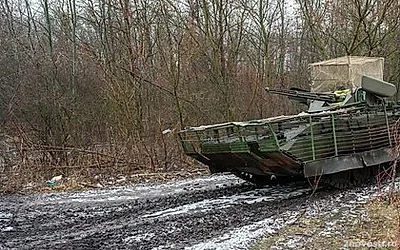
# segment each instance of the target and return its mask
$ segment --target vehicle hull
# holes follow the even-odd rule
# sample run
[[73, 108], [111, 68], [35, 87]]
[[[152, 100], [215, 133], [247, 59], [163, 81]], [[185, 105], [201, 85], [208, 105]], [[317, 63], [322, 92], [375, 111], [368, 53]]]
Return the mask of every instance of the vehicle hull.
[[371, 106], [362, 103], [358, 103], [330, 111], [313, 113], [303, 113], [291, 116], [283, 116], [247, 122], [236, 122], [189, 128], [179, 132], [180, 139], [185, 153], [190, 156], [209, 166], [215, 172], [247, 173], [251, 175], [263, 176], [267, 179], [272, 177], [309, 177], [334, 174], [340, 172], [369, 167], [391, 162], [393, 158], [391, 150], [394, 143], [393, 134], [396, 120], [400, 117], [400, 109], [398, 105], [390, 104]]

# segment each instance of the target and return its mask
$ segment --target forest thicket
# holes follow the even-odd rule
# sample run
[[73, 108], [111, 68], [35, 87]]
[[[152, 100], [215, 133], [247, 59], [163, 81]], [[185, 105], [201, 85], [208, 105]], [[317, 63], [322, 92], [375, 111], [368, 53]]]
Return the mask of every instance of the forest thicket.
[[0, 5], [0, 122], [2, 171], [8, 175], [23, 176], [29, 181], [48, 177], [54, 174], [77, 174], [92, 175], [102, 171], [114, 172], [167, 171], [184, 168], [191, 163], [182, 154], [174, 133], [161, 133], [166, 129], [177, 131], [185, 127], [226, 121], [255, 119], [298, 111], [299, 107], [281, 97], [266, 95], [263, 87], [309, 87], [308, 63], [345, 55], [376, 56], [385, 58], [385, 80], [400, 83], [400, 32], [399, 28], [400, 8], [398, 0], [114, 0], [1, 0]]

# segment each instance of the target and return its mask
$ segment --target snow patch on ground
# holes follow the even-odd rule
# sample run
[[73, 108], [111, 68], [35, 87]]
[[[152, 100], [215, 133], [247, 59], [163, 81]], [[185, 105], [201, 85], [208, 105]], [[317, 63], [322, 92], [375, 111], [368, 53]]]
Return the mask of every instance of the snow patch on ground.
[[60, 204], [67, 203], [90, 203], [116, 201], [137, 200], [143, 198], [148, 198], [160, 197], [174, 194], [175, 195], [186, 192], [187, 187], [189, 187], [193, 190], [208, 190], [212, 187], [221, 187], [225, 185], [238, 185], [246, 182], [234, 176], [226, 174], [222, 174], [220, 175], [214, 175], [193, 179], [183, 180], [175, 182], [170, 182], [163, 184], [155, 184], [151, 185], [147, 184], [142, 184], [130, 186], [102, 189], [89, 190], [80, 192], [68, 192], [53, 194], [42, 194], [38, 196], [36, 200], [31, 203], [37, 204], [56, 203]]
[[279, 215], [270, 217], [266, 219], [240, 228], [238, 228], [231, 232], [210, 240], [206, 242], [190, 246], [185, 248], [185, 250], [208, 250], [213, 249], [217, 250], [234, 249], [247, 249], [253, 241], [265, 234], [273, 234], [277, 233], [280, 229], [286, 225], [294, 222], [299, 216], [299, 212], [293, 211], [285, 212]]
[[123, 240], [124, 243], [129, 243], [127, 244], [134, 242], [134, 241], [139, 242], [145, 239], [148, 240], [154, 237], [156, 235], [152, 233], [146, 233], [144, 234], [131, 236], [124, 239]]
[[9, 232], [14, 231], [14, 228], [10, 226], [8, 226], [6, 227], [1, 229], [1, 232]]
[[175, 244], [166, 244], [168, 245], [163, 245], [156, 247], [152, 248], [152, 250], [168, 250], [175, 249], [177, 248]]
[[[356, 207], [367, 202], [372, 197], [378, 196], [380, 193], [375, 186], [363, 188], [345, 191], [334, 196], [330, 196], [308, 203], [305, 208], [301, 209], [306, 212], [302, 216], [310, 218], [320, 218], [326, 216], [330, 218], [319, 231], [317, 234], [321, 236], [336, 237], [342, 237], [339, 226], [343, 220], [368, 219], [364, 210], [360, 209], [356, 209]], [[227, 249], [238, 250], [247, 249], [257, 239], [267, 234], [273, 235], [279, 232], [284, 226], [292, 224], [300, 215], [300, 209], [289, 211], [243, 227], [238, 228], [231, 232], [202, 243], [196, 244], [185, 248], [185, 250], [222, 250]], [[271, 249], [296, 249], [304, 245], [304, 242], [308, 240], [309, 235], [293, 235], [289, 237], [278, 241]], [[260, 202], [264, 200], [271, 200], [284, 197], [288, 198], [303, 194], [308, 189], [300, 190], [274, 195], [272, 191], [270, 196], [257, 197], [245, 196], [244, 202]], [[240, 200], [240, 197], [233, 196], [230, 198]], [[387, 190], [386, 186], [381, 190]], [[396, 184], [399, 186], [400, 181]]]
[[[192, 243], [193, 245], [186, 247], [187, 250], [224, 249], [241, 250], [246, 249], [256, 240], [266, 234], [275, 235], [284, 227], [294, 223], [301, 215], [310, 218], [319, 218], [323, 216], [331, 216], [323, 226], [323, 228], [315, 232], [321, 235], [328, 235], [332, 237], [340, 237], [340, 231], [338, 225], [343, 220], [351, 220], [355, 218], [364, 218], [365, 214], [355, 207], [380, 194], [374, 186], [361, 189], [351, 190], [307, 202], [302, 206], [294, 207], [280, 214], [275, 214], [268, 218], [236, 228], [231, 231], [200, 243]], [[162, 184], [142, 185], [92, 190], [80, 192], [69, 192], [53, 194], [44, 194], [33, 196], [29, 203], [47, 205], [71, 203], [88, 203], [89, 206], [81, 206], [85, 209], [75, 211], [79, 218], [86, 217], [93, 217], [119, 211], [115, 205], [98, 211], [95, 209], [89, 213], [87, 211], [95, 202], [126, 201], [139, 199], [144, 202], [148, 199], [172, 195], [178, 196], [183, 193], [201, 190], [211, 190], [226, 186], [241, 185], [243, 181], [231, 175], [217, 175]], [[260, 203], [293, 198], [309, 193], [311, 188], [300, 187], [296, 184], [292, 185], [252, 190], [229, 196], [220, 197], [214, 199], [212, 195], [206, 199], [188, 204], [183, 203], [167, 209], [161, 206], [141, 216], [142, 219], [149, 219], [146, 223], [158, 223], [158, 218], [179, 216], [188, 217], [192, 214], [221, 209], [235, 205], [240, 208], [240, 204], [252, 204], [263, 205]], [[123, 237], [123, 243], [134, 245], [139, 242], [139, 244], [157, 237], [159, 232], [153, 233], [144, 230], [137, 232], [131, 231]], [[294, 235], [275, 243], [274, 249], [295, 249], [303, 244], [308, 239], [308, 235]], [[0, 232], [10, 231], [14, 230], [9, 223], [12, 218], [12, 214], [0, 212]], [[166, 240], [163, 245], [153, 248], [154, 250], [175, 249], [182, 247], [171, 243]], [[171, 230], [175, 232], [182, 230], [177, 226], [173, 226], [164, 231], [167, 236]], [[132, 204], [127, 201], [125, 208]], [[119, 223], [117, 227], [123, 227]], [[256, 220], [260, 217], [255, 216]], [[386, 185], [383, 190], [387, 189]]]
[[[387, 183], [380, 191], [376, 186], [371, 186], [352, 190], [344, 191], [334, 196], [330, 196], [313, 202], [307, 205], [305, 212], [303, 216], [308, 219], [319, 218], [324, 218], [325, 222], [322, 228], [316, 228], [313, 233], [317, 234], [318, 236], [331, 237], [340, 237], [344, 236], [341, 232], [340, 225], [346, 223], [357, 221], [357, 220], [368, 221], [369, 219], [365, 210], [361, 205], [366, 203], [371, 198], [379, 196], [384, 191], [389, 191]], [[277, 250], [290, 249], [296, 249], [304, 246], [304, 243], [308, 240], [309, 236], [307, 235], [292, 235], [276, 242], [271, 248]], [[397, 179], [396, 184], [396, 189], [398, 190], [400, 186], [400, 179]]]
[[10, 226], [10, 221], [12, 220], [13, 216], [13, 214], [9, 213], [0, 212], [0, 232], [9, 232], [14, 230], [14, 228]]
[[242, 195], [238, 195], [228, 196], [216, 199], [208, 199], [193, 203], [164, 210], [159, 211], [154, 213], [148, 214], [141, 216], [144, 218], [150, 218], [159, 217], [159, 218], [176, 215], [188, 213], [196, 213], [209, 211], [213, 209], [220, 210], [218, 209], [229, 207], [233, 205], [242, 203], [251, 204], [267, 201], [281, 200], [303, 195], [311, 191], [308, 187], [307, 189], [301, 189], [293, 191], [291, 190], [285, 190], [288, 192], [272, 192], [268, 195], [261, 196], [255, 191], [250, 191]]

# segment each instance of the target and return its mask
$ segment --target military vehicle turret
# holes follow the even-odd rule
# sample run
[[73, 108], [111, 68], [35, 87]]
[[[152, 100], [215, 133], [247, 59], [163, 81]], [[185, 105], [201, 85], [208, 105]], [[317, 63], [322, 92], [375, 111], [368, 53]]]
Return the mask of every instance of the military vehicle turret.
[[383, 58], [359, 57], [341, 57], [310, 65], [312, 82], [310, 91], [293, 88], [293, 90], [266, 88], [267, 93], [285, 95], [292, 99], [308, 105], [308, 109], [300, 114], [274, 117], [243, 122], [232, 122], [196, 127], [188, 127], [178, 133], [185, 153], [202, 163], [209, 166], [211, 172], [229, 172], [258, 185], [267, 185], [299, 179], [320, 180], [333, 186], [341, 188], [364, 183], [376, 175], [380, 168], [386, 168], [393, 159], [391, 149], [393, 142], [392, 128], [400, 114], [400, 105], [391, 99], [397, 91], [395, 85], [383, 81]]

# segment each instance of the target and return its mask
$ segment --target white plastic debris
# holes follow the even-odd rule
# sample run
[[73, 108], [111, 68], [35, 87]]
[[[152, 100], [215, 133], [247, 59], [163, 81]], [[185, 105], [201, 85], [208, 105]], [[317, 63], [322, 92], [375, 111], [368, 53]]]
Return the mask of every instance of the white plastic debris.
[[63, 176], [61, 175], [57, 176], [55, 176], [49, 181], [56, 182], [61, 180]]
[[172, 132], [172, 130], [170, 129], [166, 129], [162, 131], [162, 134], [165, 135]]

